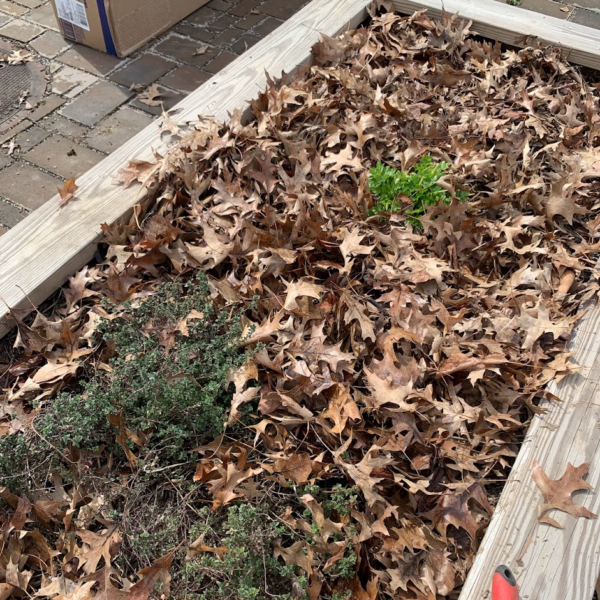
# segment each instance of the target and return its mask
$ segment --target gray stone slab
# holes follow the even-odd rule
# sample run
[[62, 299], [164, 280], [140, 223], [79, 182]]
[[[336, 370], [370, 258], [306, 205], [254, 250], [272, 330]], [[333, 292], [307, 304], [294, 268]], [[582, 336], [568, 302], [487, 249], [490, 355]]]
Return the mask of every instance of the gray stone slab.
[[192, 66], [184, 65], [162, 78], [159, 83], [170, 88], [187, 93], [191, 93], [203, 84], [210, 79], [211, 75], [204, 72]]
[[8, 15], [1, 13], [0, 14], [0, 26], [2, 26], [8, 23], [12, 20], [12, 17]]
[[246, 34], [234, 40], [235, 42], [231, 44], [231, 49], [235, 54], [240, 55], [246, 51], [260, 41], [260, 38], [256, 36], [248, 34]]
[[219, 54], [214, 60], [204, 67], [204, 70], [211, 74], [215, 74], [222, 70], [226, 66], [238, 57], [236, 55], [230, 52], [224, 51]]
[[280, 0], [268, 0], [259, 7], [260, 12], [273, 17], [281, 19], [287, 19], [291, 17], [307, 3], [307, 0], [285, 0], [285, 3]]
[[205, 25], [209, 24], [221, 16], [220, 12], [212, 9], [212, 8], [205, 6], [199, 9], [187, 17], [184, 21], [198, 25]]
[[30, 43], [32, 44], [30, 45], [41, 55], [46, 58], [54, 58], [55, 56], [71, 47], [71, 43], [66, 40], [58, 33], [54, 31], [48, 31]]
[[[22, 163], [15, 163], [6, 169], [0, 171], [0, 188], [2, 197], [29, 210], [35, 210], [57, 193], [57, 187], [62, 186], [62, 181], [30, 165]], [[4, 222], [0, 215], [0, 222], [9, 226], [13, 224]]]
[[249, 13], [246, 17], [241, 20], [235, 25], [236, 27], [244, 30], [248, 30], [254, 27], [260, 23], [266, 16], [260, 13], [256, 14]]
[[116, 112], [99, 123], [95, 126], [86, 139], [86, 143], [93, 148], [108, 154], [112, 152], [128, 141], [140, 131], [150, 124], [154, 119], [148, 115], [139, 112], [127, 106], [121, 108]]
[[13, 16], [21, 16], [25, 13], [27, 13], [29, 9], [25, 7], [15, 3], [9, 0], [0, 0], [0, 11], [9, 14]]
[[202, 27], [189, 24], [184, 22], [179, 24], [173, 31], [175, 33], [198, 40], [201, 42], [209, 42], [223, 31], [219, 29], [213, 29], [209, 27]]
[[39, 35], [44, 32], [44, 29], [32, 23], [29, 23], [21, 19], [15, 19], [0, 27], [0, 35], [26, 44]]
[[272, 17], [268, 17], [264, 22], [257, 26], [253, 29], [253, 33], [261, 37], [265, 37], [271, 33], [283, 24], [283, 21], [276, 19]]
[[56, 95], [50, 95], [42, 98], [35, 109], [28, 117], [30, 120], [35, 122], [47, 116], [64, 104], [65, 104], [66, 100]]
[[133, 94], [127, 89], [110, 82], [102, 81], [80, 94], [74, 101], [61, 109], [60, 114], [79, 123], [89, 126], [93, 126], [129, 99]]
[[35, 8], [45, 3], [48, 0], [15, 0], [15, 2], [26, 7], [31, 8]]
[[156, 46], [155, 51], [177, 61], [197, 67], [202, 67], [210, 61], [216, 56], [217, 50], [213, 48], [209, 48], [204, 54], [199, 55], [195, 54], [202, 43], [197, 41], [188, 39], [174, 35], [171, 35]]
[[34, 125], [15, 137], [15, 142], [20, 148], [20, 152], [23, 154], [32, 149], [51, 135], [50, 133], [41, 127]]
[[28, 21], [31, 21], [45, 28], [54, 30], [58, 32], [59, 29], [51, 2], [49, 2], [30, 11], [25, 17]]
[[158, 55], [146, 53], [111, 74], [108, 78], [115, 82], [128, 88], [134, 85], [139, 85], [146, 86], [153, 83], [177, 66], [177, 63]]
[[598, 29], [600, 29], [600, 12], [591, 11], [584, 8], [575, 8], [571, 13], [568, 18], [569, 22], [572, 22]]
[[98, 77], [89, 73], [67, 66], [63, 66], [60, 70], [54, 73], [52, 79], [52, 92], [56, 94], [62, 95], [73, 98], [86, 89], [98, 81]]
[[89, 130], [89, 128], [80, 124], [76, 123], [57, 114], [54, 114], [41, 121], [41, 126], [54, 133], [58, 133], [62, 135], [78, 141], [86, 136]]
[[104, 76], [114, 69], [122, 63], [122, 59], [109, 55], [81, 45], [75, 45], [57, 59], [60, 62], [96, 75]]
[[0, 224], [6, 227], [0, 227], [0, 230], [4, 229], [4, 231], [16, 225], [27, 216], [27, 212], [22, 207], [18, 207], [0, 198]]
[[23, 159], [66, 179], [81, 176], [103, 159], [102, 155], [80, 145], [58, 134], [54, 134], [32, 150], [23, 155]]
[[11, 157], [4, 153], [4, 151], [0, 150], [0, 170], [1, 170], [12, 164], [13, 160]]

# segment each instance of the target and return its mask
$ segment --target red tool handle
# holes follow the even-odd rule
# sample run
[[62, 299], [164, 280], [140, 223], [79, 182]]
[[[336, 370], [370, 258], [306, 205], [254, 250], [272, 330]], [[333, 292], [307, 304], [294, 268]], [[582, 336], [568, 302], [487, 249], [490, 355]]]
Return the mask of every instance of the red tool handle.
[[502, 565], [497, 568], [493, 578], [492, 585], [491, 600], [519, 600], [519, 595], [515, 577], [510, 569], [506, 565]]

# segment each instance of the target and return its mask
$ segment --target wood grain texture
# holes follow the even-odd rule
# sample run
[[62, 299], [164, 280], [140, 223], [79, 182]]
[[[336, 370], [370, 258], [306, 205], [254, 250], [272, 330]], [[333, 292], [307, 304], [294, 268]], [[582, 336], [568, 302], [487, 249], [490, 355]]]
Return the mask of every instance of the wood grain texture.
[[[132, 159], [153, 160], [152, 148], [164, 154], [166, 147], [160, 136], [158, 122], [154, 122], [78, 180], [79, 189], [75, 200], [59, 210], [59, 196], [55, 197], [0, 238], [0, 301], [11, 307], [21, 308], [41, 303], [93, 257], [103, 223], [113, 223], [128, 213], [141, 199], [142, 192], [139, 185], [126, 189], [113, 183], [117, 172]], [[268, 73], [275, 77], [309, 63], [311, 59], [310, 50], [323, 33], [332, 37], [345, 29], [354, 27], [367, 17], [367, 9], [372, 0], [314, 0], [270, 35], [252, 48], [175, 107], [177, 121], [195, 121], [199, 115], [211, 115], [223, 122], [234, 109], [242, 109], [266, 87]], [[7, 315], [0, 318], [0, 337], [4, 336], [13, 325]]]
[[[564, 48], [566, 55], [571, 62], [600, 70], [600, 31], [595, 29], [499, 2], [495, 0], [392, 0], [397, 11], [408, 14], [426, 7], [429, 15], [439, 16], [443, 5], [447, 13], [457, 13], [463, 18], [474, 22], [473, 29], [482, 36], [517, 46], [535, 43], [535, 38]], [[526, 37], [529, 42], [523, 42]]]
[[572, 344], [575, 359], [582, 369], [557, 384], [551, 383], [547, 390], [560, 398], [561, 402], [544, 403], [545, 413], [534, 418], [463, 589], [460, 600], [488, 600], [492, 575], [497, 566], [505, 563], [516, 573], [521, 598], [532, 600], [591, 600], [600, 570], [600, 519], [577, 519], [555, 510], [549, 514], [565, 527], [561, 530], [537, 522], [537, 507], [541, 502], [541, 493], [532, 479], [533, 460], [537, 460], [551, 479], [562, 477], [569, 462], [577, 466], [585, 462], [591, 463], [587, 479], [595, 491], [574, 493], [575, 502], [600, 515], [600, 331], [600, 309], [595, 307], [589, 310], [576, 331]]

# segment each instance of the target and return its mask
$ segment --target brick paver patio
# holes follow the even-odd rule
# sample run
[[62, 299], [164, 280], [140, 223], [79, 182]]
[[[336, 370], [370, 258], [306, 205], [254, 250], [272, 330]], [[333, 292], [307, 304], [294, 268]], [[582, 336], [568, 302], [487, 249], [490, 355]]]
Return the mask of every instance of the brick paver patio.
[[[52, 197], [65, 179], [81, 175], [149, 124], [160, 112], [160, 107], [153, 107], [141, 102], [139, 96], [149, 85], [157, 85], [167, 110], [249, 48], [274, 30], [306, 4], [309, 0], [213, 0], [127, 59], [120, 59], [65, 41], [58, 32], [50, 0], [0, 0], [0, 40], [30, 51], [43, 66], [47, 79], [47, 94], [18, 125], [0, 134], [0, 236]], [[200, 46], [209, 46], [204, 53], [195, 54]]]

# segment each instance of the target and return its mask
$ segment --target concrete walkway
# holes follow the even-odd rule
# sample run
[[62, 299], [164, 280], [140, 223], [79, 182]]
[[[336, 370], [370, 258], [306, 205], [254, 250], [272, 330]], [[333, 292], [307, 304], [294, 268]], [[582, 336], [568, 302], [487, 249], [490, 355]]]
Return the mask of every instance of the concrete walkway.
[[[140, 95], [151, 85], [157, 85], [166, 109], [170, 108], [298, 11], [309, 0], [214, 0], [126, 59], [120, 59], [65, 41], [59, 33], [49, 0], [0, 0], [0, 42], [31, 52], [47, 78], [46, 94], [17, 125], [0, 133], [0, 235], [51, 198], [66, 179], [80, 176], [150, 123], [162, 109], [143, 103]], [[209, 46], [203, 54], [195, 53], [201, 46]]]
[[[560, 1], [550, 0], [516, 0], [516, 4], [522, 8], [568, 21], [594, 28], [600, 29], [600, 0], [564, 0]], [[513, 2], [505, 0], [497, 0], [504, 3], [513, 4]], [[469, 0], [475, 2], [478, 0]]]

